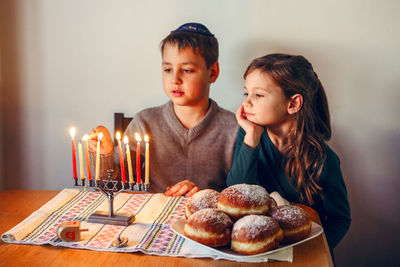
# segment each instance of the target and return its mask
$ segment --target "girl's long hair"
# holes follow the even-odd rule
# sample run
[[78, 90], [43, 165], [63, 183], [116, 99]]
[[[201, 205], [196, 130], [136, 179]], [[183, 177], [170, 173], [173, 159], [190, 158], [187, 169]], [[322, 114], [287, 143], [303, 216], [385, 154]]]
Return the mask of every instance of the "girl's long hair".
[[307, 199], [308, 203], [313, 204], [313, 196], [319, 193], [321, 189], [318, 183], [326, 158], [326, 147], [324, 141], [329, 140], [331, 136], [330, 117], [327, 99], [324, 89], [310, 62], [302, 56], [295, 56], [284, 54], [271, 54], [253, 60], [244, 74], [244, 79], [252, 71], [257, 69], [269, 75], [274, 81], [283, 91], [284, 95], [288, 98], [296, 94], [300, 94], [304, 100], [301, 109], [296, 113], [297, 124], [289, 133], [290, 147], [287, 157], [287, 162], [285, 168], [286, 175], [292, 183], [295, 182], [301, 200]]

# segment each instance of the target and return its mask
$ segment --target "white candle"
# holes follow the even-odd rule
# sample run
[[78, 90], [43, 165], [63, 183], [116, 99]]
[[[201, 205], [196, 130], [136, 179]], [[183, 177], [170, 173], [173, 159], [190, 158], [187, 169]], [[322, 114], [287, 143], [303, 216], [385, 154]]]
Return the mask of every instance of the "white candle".
[[85, 150], [86, 166], [88, 175], [88, 179], [91, 180], [92, 180], [91, 174], [90, 163], [89, 154], [88, 141], [89, 137], [86, 133], [86, 135], [84, 135], [82, 139], [85, 143]]
[[149, 184], [149, 138], [146, 134], [144, 138], [144, 139], [146, 143], [145, 150], [145, 184]]
[[100, 147], [100, 143], [103, 136], [103, 133], [99, 133], [98, 138], [97, 144], [96, 157], [96, 174], [95, 178], [96, 180], [100, 180], [100, 151], [101, 153]]
[[128, 137], [126, 135], [124, 138], [124, 142], [126, 146], [126, 150], [127, 160], [128, 167], [129, 183], [134, 183], [133, 176], [132, 164], [131, 159], [131, 155], [130, 150]]

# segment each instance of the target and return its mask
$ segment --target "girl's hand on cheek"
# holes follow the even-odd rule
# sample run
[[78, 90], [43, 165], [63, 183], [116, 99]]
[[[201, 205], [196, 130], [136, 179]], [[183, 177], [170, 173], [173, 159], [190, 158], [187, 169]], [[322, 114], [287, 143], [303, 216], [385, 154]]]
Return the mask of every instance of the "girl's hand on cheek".
[[239, 125], [243, 128], [246, 133], [245, 137], [244, 138], [244, 143], [250, 147], [254, 148], [257, 147], [260, 141], [264, 128], [250, 121], [245, 117], [243, 104], [242, 106], [240, 106], [236, 113], [236, 117]]

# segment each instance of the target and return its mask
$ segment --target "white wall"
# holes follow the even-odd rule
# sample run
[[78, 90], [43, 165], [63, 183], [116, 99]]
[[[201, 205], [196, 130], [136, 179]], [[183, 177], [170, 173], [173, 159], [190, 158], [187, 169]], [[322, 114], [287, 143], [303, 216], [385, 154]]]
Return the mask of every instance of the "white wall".
[[[6, 160], [7, 188], [60, 189], [70, 186], [72, 173], [68, 128], [74, 125], [80, 137], [98, 124], [113, 126], [113, 112], [120, 111], [133, 115], [143, 108], [164, 103], [167, 99], [162, 92], [159, 43], [171, 30], [188, 21], [205, 23], [220, 41], [220, 78], [212, 87], [211, 96], [224, 107], [234, 111], [241, 102], [244, 70], [251, 59], [272, 52], [302, 54], [312, 62], [327, 91], [332, 119], [333, 137], [330, 144], [340, 157], [351, 204], [353, 223], [348, 234], [336, 250], [337, 264], [345, 266], [356, 265], [360, 266], [392, 264], [399, 260], [393, 233], [398, 233], [399, 213], [397, 208], [400, 171], [400, 126], [397, 108], [400, 97], [400, 34], [400, 2], [395, 0], [379, 1], [269, 1], [263, 0], [239, 1], [229, 0], [187, 1], [174, 0], [166, 1], [30, 0], [10, 1], [8, 7], [15, 11], [9, 20], [12, 24], [2, 26], [17, 35], [7, 42], [14, 44], [15, 56], [5, 61], [13, 66], [17, 74], [7, 78], [18, 88], [16, 98], [12, 86], [4, 89], [15, 103], [5, 113], [3, 145], [12, 157]], [[19, 125], [17, 134], [11, 129], [13, 124]]]

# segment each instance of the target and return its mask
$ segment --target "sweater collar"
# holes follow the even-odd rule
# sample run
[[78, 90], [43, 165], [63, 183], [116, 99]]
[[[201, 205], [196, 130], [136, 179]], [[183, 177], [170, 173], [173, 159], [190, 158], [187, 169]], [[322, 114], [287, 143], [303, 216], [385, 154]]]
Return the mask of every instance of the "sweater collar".
[[173, 130], [180, 136], [185, 136], [188, 142], [192, 140], [202, 133], [207, 127], [210, 123], [216, 114], [218, 109], [216, 102], [209, 98], [209, 106], [207, 111], [205, 115], [201, 121], [197, 125], [190, 129], [186, 129], [181, 123], [175, 114], [172, 101], [169, 101], [166, 105], [166, 110], [165, 115], [167, 120], [170, 124]]

